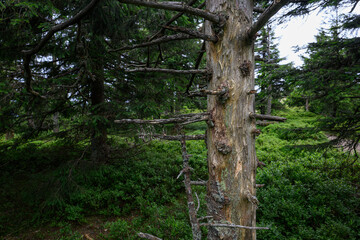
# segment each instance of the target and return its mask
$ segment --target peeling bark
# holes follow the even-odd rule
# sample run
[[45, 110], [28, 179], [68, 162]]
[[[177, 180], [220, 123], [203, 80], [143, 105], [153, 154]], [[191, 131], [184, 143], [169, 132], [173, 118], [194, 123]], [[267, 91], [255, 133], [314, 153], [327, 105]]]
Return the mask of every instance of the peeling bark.
[[[219, 39], [217, 43], [208, 42], [206, 47], [208, 67], [213, 73], [208, 89], [213, 90], [221, 89], [224, 85], [230, 90], [227, 99], [221, 99], [212, 95], [208, 96], [208, 110], [214, 126], [207, 130], [208, 152], [208, 163], [209, 173], [207, 201], [208, 207], [208, 214], [214, 218], [209, 222], [208, 239], [242, 239], [247, 240], [256, 239], [255, 220], [256, 205], [248, 200], [249, 195], [256, 196], [255, 181], [256, 164], [255, 151], [255, 139], [251, 131], [256, 128], [254, 120], [249, 117], [249, 113], [253, 111], [254, 94], [248, 94], [254, 87], [254, 62], [253, 43], [248, 41], [245, 30], [252, 28], [253, 1], [241, 0], [234, 1], [216, 0], [208, 0], [207, 5], [207, 10], [212, 13], [223, 14], [228, 17], [223, 31], [217, 31], [217, 27], [207, 21], [205, 25], [205, 34], [209, 35], [216, 34]], [[244, 226], [247, 228], [239, 228], [219, 227], [227, 225], [235, 225]]]

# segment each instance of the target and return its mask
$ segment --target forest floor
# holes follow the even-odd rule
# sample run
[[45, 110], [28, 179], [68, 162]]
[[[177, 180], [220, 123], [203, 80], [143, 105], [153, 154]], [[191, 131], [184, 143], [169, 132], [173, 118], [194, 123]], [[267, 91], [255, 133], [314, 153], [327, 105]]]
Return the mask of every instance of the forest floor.
[[[83, 153], [84, 143], [75, 146], [56, 141], [35, 140], [13, 149], [11, 143], [0, 140], [0, 187], [0, 239], [13, 240], [138, 240], [137, 233], [141, 231], [169, 240], [192, 239], [182, 179], [176, 179], [181, 169], [182, 163], [180, 143], [172, 141], [153, 141], [138, 148], [129, 149], [128, 143], [121, 136], [112, 138], [113, 145], [121, 150], [113, 162], [100, 166], [88, 166], [86, 158], [74, 169], [74, 161]], [[257, 226], [271, 226], [269, 231], [259, 231], [258, 240], [316, 239], [336, 240], [341, 239], [360, 239], [360, 204], [359, 197], [360, 163], [354, 161], [355, 157], [333, 148], [323, 149], [319, 147], [335, 138], [313, 130], [318, 115], [294, 108], [280, 111], [275, 114], [287, 118], [287, 122], [274, 124], [261, 128], [262, 132], [256, 139], [256, 149], [259, 160], [265, 163], [266, 167], [257, 170], [257, 182], [266, 185], [256, 191], [260, 203], [257, 213]], [[188, 152], [192, 155], [190, 160], [194, 180], [207, 178], [206, 147], [204, 141], [187, 141]], [[206, 216], [206, 189], [202, 186], [193, 186], [201, 202], [198, 216]], [[187, 134], [203, 134], [207, 125], [198, 123], [189, 127]], [[204, 227], [203, 235], [206, 240], [206, 231]]]

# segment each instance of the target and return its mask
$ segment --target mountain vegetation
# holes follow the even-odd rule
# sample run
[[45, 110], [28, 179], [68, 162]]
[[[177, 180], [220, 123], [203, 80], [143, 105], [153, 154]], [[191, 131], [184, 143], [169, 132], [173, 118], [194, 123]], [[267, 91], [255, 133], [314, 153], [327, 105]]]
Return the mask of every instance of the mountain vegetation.
[[[352, 13], [359, 1], [262, 1], [254, 3], [248, 0], [235, 2], [218, 0], [180, 2], [131, 0], [93, 0], [57, 1], [9, 0], [0, 2], [0, 184], [0, 236], [5, 239], [243, 239], [359, 239], [360, 216], [359, 207], [360, 164], [358, 160], [360, 105], [360, 67], [359, 14]], [[307, 46], [303, 65], [282, 64], [273, 30], [275, 24], [268, 21], [282, 8], [282, 15], [276, 17], [280, 21], [287, 21], [316, 9], [335, 9], [350, 5], [350, 14], [336, 16], [326, 29], [320, 30], [315, 41]]]

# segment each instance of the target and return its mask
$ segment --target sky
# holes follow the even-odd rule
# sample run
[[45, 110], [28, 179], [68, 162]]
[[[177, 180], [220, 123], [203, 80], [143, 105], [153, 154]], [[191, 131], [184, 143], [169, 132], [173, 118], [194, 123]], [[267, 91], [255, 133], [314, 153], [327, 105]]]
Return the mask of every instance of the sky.
[[[325, 28], [327, 27], [327, 23], [332, 16], [336, 16], [336, 10], [329, 10], [320, 12], [316, 11], [313, 12], [307, 16], [294, 18], [287, 22], [276, 26], [275, 31], [275, 35], [278, 39], [278, 46], [280, 53], [280, 57], [285, 57], [286, 59], [282, 63], [294, 62], [295, 66], [301, 66], [302, 62], [300, 55], [304, 54], [304, 50], [297, 53], [295, 53], [293, 48], [297, 46], [301, 47], [308, 45], [306, 44], [315, 41], [315, 35], [320, 31], [321, 27]], [[353, 12], [354, 13], [360, 14], [360, 3]], [[339, 13], [343, 12], [348, 13], [351, 8], [346, 8], [339, 10]]]

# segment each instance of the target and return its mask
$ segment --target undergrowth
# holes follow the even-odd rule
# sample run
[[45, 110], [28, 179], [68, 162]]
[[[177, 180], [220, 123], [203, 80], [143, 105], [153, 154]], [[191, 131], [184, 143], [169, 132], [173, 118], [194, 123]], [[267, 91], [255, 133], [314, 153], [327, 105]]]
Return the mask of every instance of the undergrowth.
[[[113, 135], [110, 141], [114, 150], [110, 162], [103, 165], [91, 164], [86, 150], [89, 143], [83, 142], [75, 144], [57, 140], [46, 141], [41, 140], [20, 144], [2, 139], [0, 143], [0, 164], [2, 173], [0, 177], [0, 236], [25, 236], [30, 230], [48, 226], [58, 228], [57, 233], [51, 235], [38, 233], [34, 239], [86, 239], [75, 228], [79, 225], [87, 225], [90, 217], [99, 216], [105, 219], [95, 239], [138, 239], [135, 234], [140, 231], [149, 233], [165, 239], [191, 239], [191, 229], [188, 216], [182, 178], [176, 179], [182, 167], [180, 142], [154, 141], [140, 145], [141, 141]], [[360, 173], [359, 163], [353, 157], [339, 150], [324, 146], [328, 141], [325, 134], [316, 130], [317, 115], [293, 107], [274, 114], [288, 118], [285, 123], [273, 124], [262, 128], [262, 133], [256, 140], [257, 157], [268, 166], [257, 170], [257, 183], [266, 185], [256, 191], [260, 203], [257, 213], [258, 226], [269, 226], [271, 230], [262, 230], [257, 232], [258, 239], [334, 239], [359, 239], [360, 217], [359, 185]], [[192, 179], [207, 179], [206, 149], [204, 141], [188, 141], [188, 151], [191, 155], [190, 164], [194, 169]], [[195, 186], [193, 190], [199, 195], [201, 205], [199, 215], [206, 216], [205, 190], [204, 186]], [[203, 134], [206, 124], [198, 123], [187, 129], [188, 134]], [[207, 229], [203, 229], [205, 240]]]

